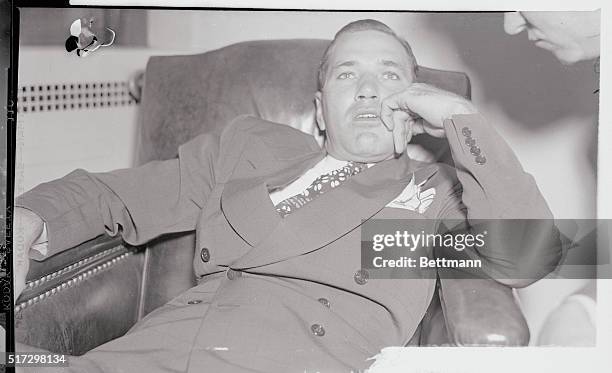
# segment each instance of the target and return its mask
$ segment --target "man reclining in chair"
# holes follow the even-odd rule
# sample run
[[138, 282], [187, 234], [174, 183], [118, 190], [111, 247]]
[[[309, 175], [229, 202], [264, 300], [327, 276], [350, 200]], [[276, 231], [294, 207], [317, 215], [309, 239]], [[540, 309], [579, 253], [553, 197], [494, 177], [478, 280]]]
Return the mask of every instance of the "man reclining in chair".
[[[436, 278], [402, 279], [373, 279], [361, 265], [359, 228], [367, 218], [393, 216], [408, 219], [427, 219], [528, 218], [551, 219], [551, 215], [531, 176], [525, 173], [510, 149], [468, 99], [415, 81], [416, 62], [409, 45], [381, 22], [362, 19], [341, 29], [323, 56], [319, 74], [319, 89], [315, 98], [317, 123], [326, 136], [324, 150], [311, 137], [291, 128], [250, 117], [238, 117], [218, 136], [203, 134], [180, 147], [178, 158], [149, 164], [136, 168], [98, 174], [78, 170], [59, 180], [42, 184], [18, 198], [16, 214], [24, 223], [28, 248], [44, 231], [48, 241], [44, 250], [31, 250], [29, 254], [40, 259], [104, 233], [119, 234], [130, 244], [142, 244], [163, 234], [195, 230], [197, 234], [194, 265], [199, 284], [142, 319], [128, 334], [69, 361], [74, 372], [226, 372], [243, 371], [274, 372], [355, 371], [369, 366], [368, 360], [383, 347], [405, 345], [415, 332], [434, 294]], [[523, 239], [521, 252], [502, 242], [465, 254], [484, 260], [487, 273], [509, 286], [525, 286], [537, 278], [519, 280], [511, 271], [525, 265], [555, 266], [560, 257], [559, 249], [546, 244], [531, 245]], [[456, 169], [440, 164], [427, 164], [409, 159], [405, 150], [413, 135], [421, 133], [448, 139]], [[400, 201], [416, 197], [402, 195], [415, 186], [429, 191], [429, 200], [416, 208]], [[16, 269], [16, 283], [23, 289], [28, 261]], [[507, 277], [491, 275], [502, 266]]]

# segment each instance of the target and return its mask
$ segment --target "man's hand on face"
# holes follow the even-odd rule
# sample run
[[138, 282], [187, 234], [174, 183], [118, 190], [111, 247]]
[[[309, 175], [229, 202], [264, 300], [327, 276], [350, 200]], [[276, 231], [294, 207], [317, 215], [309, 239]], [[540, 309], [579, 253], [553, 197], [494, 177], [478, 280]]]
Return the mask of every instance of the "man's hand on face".
[[444, 120], [448, 119], [457, 114], [473, 114], [478, 112], [476, 108], [469, 100], [450, 92], [422, 83], [414, 83], [403, 91], [392, 95], [382, 101], [381, 118], [388, 130], [393, 132], [394, 147], [397, 154], [404, 152], [413, 135], [424, 133], [441, 138], [446, 136], [443, 125]]
[[28, 209], [16, 207], [13, 214], [14, 229], [13, 254], [13, 269], [14, 303], [25, 288], [25, 282], [29, 267], [29, 258], [28, 254], [31, 247], [35, 241], [42, 233], [44, 221], [36, 214]]

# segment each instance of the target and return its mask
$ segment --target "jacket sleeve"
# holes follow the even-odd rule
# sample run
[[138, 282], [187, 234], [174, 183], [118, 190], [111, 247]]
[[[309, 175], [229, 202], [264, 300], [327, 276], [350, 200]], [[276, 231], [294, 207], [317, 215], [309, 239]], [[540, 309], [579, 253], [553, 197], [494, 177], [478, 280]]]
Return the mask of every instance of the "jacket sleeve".
[[476, 245], [461, 251], [453, 249], [436, 250], [436, 255], [452, 259], [480, 259], [483, 264], [482, 270], [487, 276], [514, 287], [526, 286], [555, 269], [562, 256], [561, 242], [551, 213], [532, 176], [525, 172], [513, 152], [505, 141], [481, 115], [456, 115], [444, 122], [444, 126], [450, 146], [458, 181], [453, 187], [443, 202], [438, 217], [445, 229], [457, 234], [483, 234], [484, 245]]
[[[219, 136], [204, 134], [181, 146], [177, 158], [165, 161], [155, 161], [136, 168], [118, 170], [106, 173], [92, 173], [79, 169], [59, 179], [41, 184], [17, 198], [14, 205], [32, 210], [42, 218], [48, 230], [48, 242], [47, 257], [105, 233], [113, 235], [120, 233], [126, 242], [134, 245], [141, 244], [165, 233], [193, 230], [202, 208], [215, 183], [215, 167], [219, 155], [220, 141]], [[39, 260], [45, 257], [34, 252], [31, 257]]]

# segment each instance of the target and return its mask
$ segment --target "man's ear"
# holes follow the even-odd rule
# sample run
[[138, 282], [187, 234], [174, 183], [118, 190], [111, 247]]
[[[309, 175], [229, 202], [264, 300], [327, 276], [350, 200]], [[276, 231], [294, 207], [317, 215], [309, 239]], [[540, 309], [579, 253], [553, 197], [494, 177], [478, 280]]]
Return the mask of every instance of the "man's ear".
[[324, 119], [323, 115], [323, 111], [321, 97], [322, 95], [320, 91], [315, 92], [315, 110], [316, 108], [315, 115], [317, 125], [320, 131], [325, 131], [326, 128]]

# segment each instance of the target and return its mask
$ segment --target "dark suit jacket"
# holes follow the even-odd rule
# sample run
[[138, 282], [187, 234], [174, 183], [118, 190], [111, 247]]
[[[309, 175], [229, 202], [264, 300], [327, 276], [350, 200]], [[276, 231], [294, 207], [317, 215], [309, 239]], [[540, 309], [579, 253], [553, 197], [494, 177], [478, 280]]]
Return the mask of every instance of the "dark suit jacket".
[[[370, 365], [365, 361], [383, 347], [406, 344], [416, 330], [434, 294], [435, 278], [401, 280], [364, 278], [360, 258], [360, 225], [369, 218], [427, 219], [421, 228], [427, 232], [437, 230], [437, 223], [446, 218], [552, 218], [531, 176], [525, 173], [511, 150], [480, 115], [459, 115], [444, 123], [456, 168], [440, 164], [425, 164], [402, 157], [385, 161], [366, 170], [287, 217], [279, 217], [269, 197], [270, 190], [288, 185], [325, 156], [311, 137], [293, 129], [250, 117], [237, 118], [219, 137], [205, 134], [180, 147], [178, 159], [150, 163], [139, 168], [96, 174], [78, 170], [57, 181], [43, 184], [18, 198], [17, 204], [37, 212], [48, 223], [49, 255], [105, 232], [122, 235], [129, 244], [141, 244], [162, 234], [196, 229], [197, 243], [193, 264], [201, 283], [146, 317], [128, 335], [99, 347], [84, 356], [78, 363], [108, 371], [162, 371], [168, 366], [193, 373], [207, 367], [211, 371], [345, 371]], [[501, 243], [467, 255], [482, 257], [490, 268], [519, 268], [525, 263], [555, 264], [561, 253], [547, 246], [508, 247]], [[406, 188], [414, 174], [416, 183], [424, 182], [423, 189], [436, 188], [435, 200], [423, 214], [410, 210], [384, 207]], [[474, 141], [481, 151], [480, 165], [473, 153]], [[523, 285], [520, 281], [509, 280], [509, 285]]]

